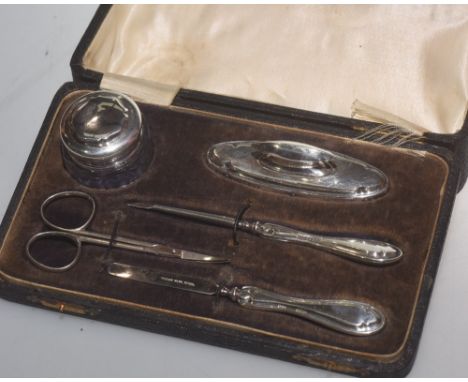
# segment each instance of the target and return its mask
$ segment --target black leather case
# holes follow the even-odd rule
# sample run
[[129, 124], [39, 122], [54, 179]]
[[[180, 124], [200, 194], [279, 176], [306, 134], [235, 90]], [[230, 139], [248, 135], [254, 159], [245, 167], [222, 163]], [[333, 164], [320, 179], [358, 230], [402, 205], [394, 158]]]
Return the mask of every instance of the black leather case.
[[[109, 10], [109, 6], [100, 6], [71, 59], [73, 82], [62, 85], [54, 98], [2, 223], [0, 233], [0, 295], [9, 300], [231, 348], [359, 376], [399, 376], [408, 374], [415, 356], [456, 193], [466, 182], [468, 118], [460, 131], [451, 135], [428, 134], [399, 148], [361, 141], [356, 138], [377, 125], [367, 122], [182, 89], [169, 107], [139, 103], [145, 122], [152, 132], [156, 151], [153, 166], [141, 179], [128, 187], [112, 190], [92, 190], [78, 184], [63, 170], [58, 137], [59, 117], [66, 105], [80, 93], [99, 89], [102, 74], [83, 69], [83, 56]], [[364, 266], [303, 247], [268, 241], [243, 234], [233, 262], [228, 265], [197, 265], [111, 250], [111, 258], [141, 265], [200, 276], [237, 285], [252, 284], [286, 294], [315, 297], [359, 299], [380, 306], [387, 316], [387, 325], [381, 333], [365, 338], [343, 335], [299, 319], [273, 313], [245, 310], [229, 301], [167, 289], [133, 283], [124, 283], [110, 278], [103, 270], [104, 249], [86, 247], [78, 264], [66, 274], [49, 273], [36, 268], [25, 257], [24, 246], [30, 236], [44, 228], [39, 215], [39, 205], [48, 194], [66, 189], [78, 189], [92, 193], [98, 204], [97, 216], [92, 225], [94, 230], [110, 233], [114, 229], [115, 211], [122, 211], [124, 218], [119, 225], [119, 233], [158, 240], [213, 253], [225, 253], [233, 250], [230, 230], [186, 222], [164, 216], [146, 214], [126, 209], [124, 201], [134, 198], [157, 199], [166, 203], [181, 204], [232, 215], [248, 201], [253, 204], [246, 216], [285, 223], [311, 231], [343, 232], [359, 236], [374, 235], [398, 243], [407, 255], [397, 264], [384, 268]], [[386, 172], [390, 179], [390, 190], [384, 197], [358, 204], [292, 197], [239, 184], [209, 172], [201, 157], [205, 149], [217, 141], [235, 139], [282, 139], [306, 141], [365, 160]]]

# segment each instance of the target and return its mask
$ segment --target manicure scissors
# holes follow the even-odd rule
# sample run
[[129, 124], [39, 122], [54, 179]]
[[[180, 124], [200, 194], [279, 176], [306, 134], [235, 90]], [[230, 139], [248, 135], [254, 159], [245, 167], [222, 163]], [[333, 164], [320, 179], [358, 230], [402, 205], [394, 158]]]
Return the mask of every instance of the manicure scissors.
[[[54, 230], [41, 232], [33, 235], [26, 244], [26, 252], [27, 256], [35, 265], [44, 270], [58, 272], [66, 271], [73, 267], [80, 258], [83, 244], [93, 244], [99, 246], [107, 247], [111, 246], [116, 248], [159, 256], [176, 258], [183, 260], [196, 261], [214, 263], [225, 263], [230, 261], [228, 258], [209, 255], [187, 250], [174, 248], [163, 244], [132, 239], [127, 237], [117, 236], [95, 232], [87, 229], [94, 217], [96, 212], [96, 203], [92, 196], [85, 192], [77, 191], [73, 190], [54, 193], [45, 199], [40, 208], [40, 214], [45, 225]], [[55, 201], [67, 198], [77, 198], [82, 199], [89, 204], [90, 212], [83, 223], [68, 228], [66, 224], [61, 224], [53, 222], [47, 215], [47, 208]], [[33, 245], [41, 240], [60, 241], [65, 241], [72, 244], [75, 248], [72, 256], [62, 264], [48, 263], [40, 257], [34, 256]], [[61, 255], [59, 251], [55, 253], [52, 249], [52, 256], [47, 254], [49, 261], [52, 257], [56, 259]]]

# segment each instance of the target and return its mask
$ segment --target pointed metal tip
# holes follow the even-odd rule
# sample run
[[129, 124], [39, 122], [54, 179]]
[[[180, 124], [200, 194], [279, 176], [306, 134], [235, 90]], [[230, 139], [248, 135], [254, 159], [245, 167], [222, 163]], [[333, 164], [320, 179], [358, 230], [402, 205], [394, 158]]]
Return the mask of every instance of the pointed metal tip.
[[132, 208], [143, 209], [149, 209], [152, 207], [149, 205], [144, 203], [138, 202], [131, 202], [127, 203], [127, 206]]
[[213, 256], [208, 256], [208, 255], [204, 257], [202, 261], [211, 263], [216, 264], [223, 264], [230, 263], [232, 260], [229, 258], [225, 257]]
[[225, 257], [216, 256], [204, 254], [192, 251], [185, 250], [181, 250], [181, 252], [180, 259], [185, 260], [214, 263], [227, 263], [231, 262], [231, 258]]
[[114, 276], [122, 278], [130, 278], [132, 275], [132, 273], [129, 266], [126, 264], [115, 262], [114, 262], [107, 265], [107, 270], [108, 274]]

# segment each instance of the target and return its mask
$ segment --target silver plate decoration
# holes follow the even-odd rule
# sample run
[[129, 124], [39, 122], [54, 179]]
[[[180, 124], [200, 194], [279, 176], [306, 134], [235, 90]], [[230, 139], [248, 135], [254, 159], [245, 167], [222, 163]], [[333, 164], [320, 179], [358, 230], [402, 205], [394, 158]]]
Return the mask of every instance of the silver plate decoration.
[[365, 199], [374, 197], [384, 194], [388, 188], [388, 180], [384, 173], [378, 169], [364, 162], [348, 156], [316, 147], [312, 145], [291, 141], [232, 141], [214, 144], [207, 153], [208, 164], [215, 170], [226, 176], [255, 185], [265, 187], [295, 195], [304, 195], [342, 199]]
[[75, 100], [68, 108], [64, 114], [61, 125], [61, 137], [62, 145], [73, 160], [82, 167], [93, 171], [112, 172], [126, 166], [133, 158], [138, 151], [143, 130], [140, 110], [134, 101], [123, 94], [107, 91], [97, 91], [86, 94]]
[[152, 154], [152, 147], [148, 131], [142, 121], [142, 116], [138, 106], [130, 97], [120, 93], [102, 90], [88, 93], [74, 100], [64, 112], [61, 122], [61, 141], [64, 165], [68, 172], [82, 184], [93, 187], [111, 188], [126, 185], [140, 176], [149, 164]]

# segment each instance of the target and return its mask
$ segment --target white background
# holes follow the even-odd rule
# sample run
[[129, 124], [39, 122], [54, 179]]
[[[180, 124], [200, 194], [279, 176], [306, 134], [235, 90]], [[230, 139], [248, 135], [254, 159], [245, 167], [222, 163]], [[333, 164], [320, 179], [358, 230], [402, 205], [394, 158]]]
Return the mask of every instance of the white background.
[[[0, 376], [107, 376], [111, 376], [238, 377], [325, 377], [338, 375], [321, 370], [178, 339], [11, 303], [0, 299]], [[94, 13], [96, 6], [0, 6], [0, 195], [0, 216], [3, 216], [53, 96], [62, 83], [72, 80], [69, 61], [78, 42]], [[467, 376], [468, 348], [468, 255], [466, 251], [467, 239], [468, 186], [457, 198], [416, 361], [410, 376]]]

